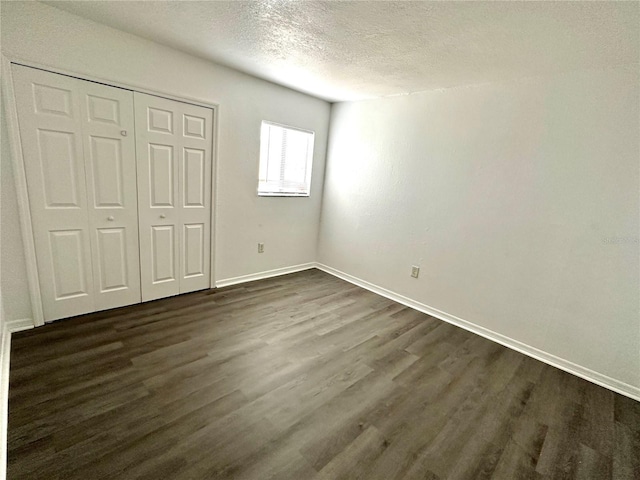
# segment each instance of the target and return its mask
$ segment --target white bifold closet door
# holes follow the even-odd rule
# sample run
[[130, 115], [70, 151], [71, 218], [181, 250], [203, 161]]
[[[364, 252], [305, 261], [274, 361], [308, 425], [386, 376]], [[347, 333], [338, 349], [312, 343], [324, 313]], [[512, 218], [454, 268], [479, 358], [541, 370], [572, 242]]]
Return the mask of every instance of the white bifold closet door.
[[140, 283], [133, 101], [133, 92], [14, 64], [13, 71], [20, 130], [45, 321], [136, 303], [141, 300]]
[[211, 109], [134, 92], [139, 208], [140, 264], [143, 301], [208, 288], [210, 284], [210, 263], [212, 136], [213, 113]]

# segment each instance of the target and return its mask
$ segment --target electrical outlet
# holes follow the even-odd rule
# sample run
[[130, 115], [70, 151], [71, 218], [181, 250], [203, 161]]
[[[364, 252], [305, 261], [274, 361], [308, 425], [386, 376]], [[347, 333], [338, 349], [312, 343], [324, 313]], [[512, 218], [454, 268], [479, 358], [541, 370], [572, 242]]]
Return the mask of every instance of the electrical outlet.
[[264, 243], [258, 243], [258, 253], [264, 253]]
[[418, 278], [419, 276], [420, 267], [415, 265], [411, 267], [411, 276], [414, 278]]

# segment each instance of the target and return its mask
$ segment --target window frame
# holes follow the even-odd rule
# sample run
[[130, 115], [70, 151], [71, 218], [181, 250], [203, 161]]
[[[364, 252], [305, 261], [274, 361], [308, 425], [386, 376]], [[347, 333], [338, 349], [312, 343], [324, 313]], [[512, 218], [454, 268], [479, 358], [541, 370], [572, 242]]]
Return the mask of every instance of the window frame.
[[[313, 161], [315, 146], [315, 133], [314, 131], [266, 120], [262, 120], [260, 126], [260, 140], [259, 144], [260, 148], [259, 158], [257, 196], [262, 197], [310, 197]], [[263, 143], [262, 133], [264, 125], [272, 126], [304, 133], [311, 135], [311, 145], [307, 147], [306, 168], [306, 176], [305, 181], [306, 191], [302, 192], [287, 192], [265, 191], [260, 191], [261, 181], [260, 175], [263, 158]], [[268, 148], [267, 151], [267, 158], [264, 160], [268, 163]]]

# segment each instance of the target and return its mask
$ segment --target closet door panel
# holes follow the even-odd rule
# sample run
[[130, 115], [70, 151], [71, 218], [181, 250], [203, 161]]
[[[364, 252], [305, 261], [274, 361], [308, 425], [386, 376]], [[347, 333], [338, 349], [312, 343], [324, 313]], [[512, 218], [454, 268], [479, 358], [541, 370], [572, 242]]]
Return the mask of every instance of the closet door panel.
[[53, 277], [54, 301], [90, 296], [89, 285], [86, 274], [87, 268], [85, 262], [87, 258], [85, 232], [78, 230], [68, 229], [70, 230], [49, 230], [49, 249], [53, 263]]
[[175, 230], [173, 225], [157, 225], [151, 227], [151, 247], [152, 251], [151, 258], [153, 259], [152, 270], [152, 280], [154, 284], [178, 281], [175, 274], [177, 261], [175, 257]]
[[173, 110], [173, 102], [157, 97], [136, 93], [134, 95], [138, 183], [138, 196], [142, 300], [145, 301], [180, 294], [179, 273], [180, 267], [178, 230], [180, 213], [176, 207], [178, 195], [177, 121], [178, 117]]
[[181, 156], [180, 185], [180, 200], [182, 227], [181, 253], [183, 260], [181, 274], [181, 293], [208, 288], [210, 283], [211, 225], [212, 192], [211, 187], [213, 112], [209, 109], [188, 104], [181, 104], [180, 139]]
[[137, 196], [133, 95], [130, 91], [91, 82], [79, 81], [79, 88], [83, 118], [83, 135], [89, 204], [89, 225], [91, 236], [93, 273], [96, 290], [96, 311], [141, 302], [139, 263]]
[[207, 288], [210, 284], [211, 226], [211, 154], [213, 112], [209, 109], [136, 92], [134, 96], [136, 121], [136, 139], [138, 160], [141, 267], [143, 301]]
[[99, 262], [99, 280], [100, 292], [103, 293], [130, 288], [130, 268], [129, 253], [127, 250], [127, 232], [125, 228], [107, 228], [97, 229], [97, 258]]
[[82, 140], [82, 125], [81, 100], [77, 87], [79, 80], [27, 67], [12, 65], [20, 132], [29, 197], [44, 317], [48, 321], [94, 311], [95, 305], [90, 239], [84, 155]]
[[41, 170], [39, 173], [44, 180], [44, 191], [46, 208], [81, 208], [79, 202], [78, 181], [77, 174], [78, 168], [77, 164], [78, 160], [75, 148], [75, 133], [42, 129], [37, 129], [38, 161]]
[[122, 147], [120, 139], [108, 138], [90, 135], [88, 138], [89, 148], [89, 154], [91, 162], [91, 169], [93, 180], [94, 208], [125, 208], [125, 203], [124, 192], [125, 188], [123, 171], [126, 167], [123, 162], [123, 158]]
[[206, 246], [205, 243], [205, 224], [185, 224], [183, 229], [184, 249], [183, 247], [184, 257], [184, 279], [199, 278], [206, 274], [205, 255]]
[[149, 199], [149, 204], [150, 208], [171, 208], [174, 206], [175, 186], [175, 159], [173, 146], [168, 145], [148, 144], [148, 151]]

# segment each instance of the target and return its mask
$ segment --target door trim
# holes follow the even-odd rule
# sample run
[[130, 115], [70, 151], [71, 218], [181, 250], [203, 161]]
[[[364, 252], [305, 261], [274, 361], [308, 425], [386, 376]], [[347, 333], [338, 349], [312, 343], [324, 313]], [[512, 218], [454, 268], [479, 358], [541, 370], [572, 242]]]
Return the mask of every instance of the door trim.
[[2, 54], [2, 94], [7, 121], [8, 137], [12, 159], [12, 165], [18, 205], [18, 209], [22, 240], [26, 266], [33, 322], [35, 326], [44, 326], [44, 318], [38, 273], [30, 207], [29, 202], [21, 139], [19, 131], [17, 108], [13, 86], [13, 79], [11, 63], [7, 57]]
[[0, 53], [0, 62], [2, 70], [2, 79], [1, 88], [7, 122], [8, 136], [17, 198], [22, 240], [33, 320], [35, 327], [45, 325], [39, 279], [25, 169], [25, 163], [19, 130], [17, 107], [13, 85], [12, 64], [21, 65], [100, 84], [161, 97], [180, 102], [208, 108], [213, 111], [212, 145], [211, 192], [210, 272], [209, 287], [215, 289], [215, 248], [217, 244], [216, 231], [216, 206], [219, 204], [217, 200], [218, 161], [219, 105], [208, 101], [151, 89], [142, 86], [66, 70]]

